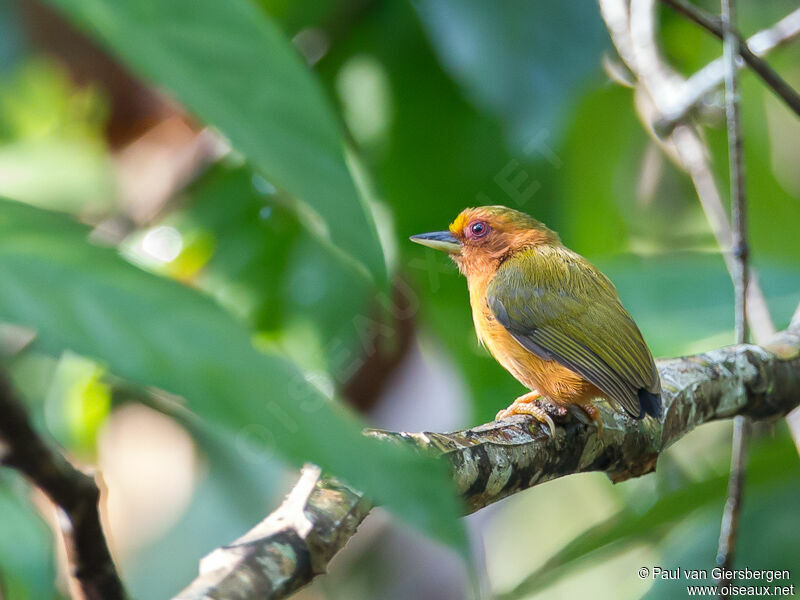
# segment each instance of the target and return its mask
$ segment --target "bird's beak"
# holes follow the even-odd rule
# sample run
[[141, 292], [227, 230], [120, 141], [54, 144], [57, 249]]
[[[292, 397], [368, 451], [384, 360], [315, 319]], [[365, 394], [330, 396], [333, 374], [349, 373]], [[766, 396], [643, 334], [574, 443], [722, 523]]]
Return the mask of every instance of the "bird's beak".
[[411, 236], [410, 240], [419, 244], [438, 250], [444, 251], [450, 254], [459, 254], [461, 250], [461, 242], [457, 239], [448, 231], [435, 232], [427, 233]]

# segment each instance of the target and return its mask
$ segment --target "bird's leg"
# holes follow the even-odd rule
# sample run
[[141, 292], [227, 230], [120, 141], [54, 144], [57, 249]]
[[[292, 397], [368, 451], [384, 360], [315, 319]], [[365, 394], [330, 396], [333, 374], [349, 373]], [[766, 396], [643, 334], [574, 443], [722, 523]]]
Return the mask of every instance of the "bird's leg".
[[591, 402], [587, 402], [579, 405], [583, 412], [587, 414], [591, 420], [596, 424], [597, 430], [598, 438], [602, 438], [603, 426], [602, 419], [599, 411], [595, 405]]
[[532, 391], [519, 397], [508, 407], [498, 412], [494, 420], [498, 421], [507, 418], [515, 414], [523, 414], [530, 415], [537, 419], [539, 422], [547, 424], [554, 439], [556, 438], [555, 424], [553, 420], [546, 410], [540, 406], [539, 400], [543, 398], [541, 394], [537, 391]]

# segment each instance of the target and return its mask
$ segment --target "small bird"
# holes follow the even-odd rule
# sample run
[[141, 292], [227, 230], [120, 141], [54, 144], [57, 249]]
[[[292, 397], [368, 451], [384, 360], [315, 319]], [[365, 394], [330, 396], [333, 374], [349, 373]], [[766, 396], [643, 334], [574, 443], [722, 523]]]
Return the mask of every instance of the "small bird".
[[602, 433], [602, 421], [593, 399], [604, 398], [636, 420], [648, 415], [658, 418], [661, 412], [660, 382], [653, 358], [638, 328], [623, 306], [611, 281], [586, 259], [565, 247], [556, 233], [526, 214], [503, 206], [484, 206], [463, 210], [446, 231], [416, 235], [409, 238], [414, 242], [449, 253], [467, 280], [474, 324], [478, 339], [501, 365], [529, 390], [496, 416], [497, 420], [516, 414], [527, 414], [548, 425], [555, 438], [555, 424], [545, 408], [547, 400], [563, 410], [571, 406], [579, 406], [594, 422]]

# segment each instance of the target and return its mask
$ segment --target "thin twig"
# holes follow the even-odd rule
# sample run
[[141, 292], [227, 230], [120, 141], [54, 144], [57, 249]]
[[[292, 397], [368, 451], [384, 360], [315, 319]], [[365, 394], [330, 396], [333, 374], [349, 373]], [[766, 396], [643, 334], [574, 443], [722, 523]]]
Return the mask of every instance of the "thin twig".
[[[737, 61], [737, 69], [746, 64], [750, 65], [781, 98], [796, 112], [800, 97], [771, 67], [760, 58], [780, 46], [792, 40], [800, 34], [800, 9], [797, 9], [771, 27], [758, 32], [747, 39], [742, 46], [743, 50], [743, 61]], [[657, 125], [657, 129], [661, 135], [668, 135], [678, 122], [683, 121], [695, 106], [724, 81], [724, 57], [711, 62], [691, 76], [682, 87], [678, 98], [664, 111], [664, 115]], [[680, 0], [660, 0], [666, 4], [707, 28], [712, 27], [716, 28], [718, 24], [714, 17], [708, 17], [698, 9]], [[762, 66], [753, 67], [753, 61], [757, 65]], [[715, 30], [711, 31], [717, 35]]]
[[740, 39], [735, 32], [735, 0], [722, 0], [723, 11], [724, 55], [726, 61], [725, 96], [728, 140], [731, 204], [732, 242], [732, 250], [736, 268], [733, 279], [735, 290], [735, 321], [736, 343], [742, 344], [747, 342], [748, 330], [746, 315], [749, 251], [747, 225], [747, 204], [740, 107], [740, 97], [737, 78], [736, 57], [740, 50]]
[[[793, 111], [800, 117], [800, 97], [790, 85], [762, 59], [753, 52], [736, 28], [732, 27], [728, 30], [730, 38], [737, 42], [737, 53], [751, 68], [787, 105]], [[683, 0], [660, 0], [722, 40], [726, 37], [725, 28], [721, 19], [707, 13]], [[734, 64], [734, 70], [738, 69]]]
[[[604, 405], [598, 405], [605, 426], [601, 440], [594, 425], [569, 419], [558, 429], [555, 441], [544, 426], [523, 415], [454, 433], [405, 433], [370, 430], [367, 434], [392, 443], [409, 445], [423, 453], [443, 456], [449, 462], [455, 488], [464, 500], [466, 513], [472, 513], [509, 496], [548, 481], [573, 474], [594, 471], [604, 472], [615, 482], [651, 473], [661, 452], [701, 424], [742, 414], [773, 422], [800, 403], [800, 319], [763, 348], [748, 345], [734, 346], [688, 357], [657, 361], [663, 388], [664, 411], [660, 420], [633, 421]], [[278, 510], [233, 544], [214, 550], [201, 564], [201, 575], [174, 600], [218, 600], [225, 598], [278, 600], [287, 596], [324, 571], [333, 555], [343, 547], [372, 506], [361, 493], [306, 466], [297, 485]]]
[[[737, 416], [734, 420], [734, 426], [732, 438], [732, 446], [731, 463], [726, 500], [721, 523], [716, 562], [719, 567], [723, 567], [726, 571], [731, 568], [736, 546], [738, 527], [745, 481], [747, 458], [747, 447], [751, 429], [749, 418], [742, 416]], [[721, 588], [732, 583], [729, 579], [723, 578], [718, 581]], [[730, 595], [720, 590], [719, 598], [726, 598]]]
[[127, 597], [115, 567], [103, 533], [98, 510], [99, 490], [93, 478], [78, 470], [61, 455], [42, 440], [30, 424], [26, 411], [14, 394], [8, 380], [0, 373], [0, 463], [20, 472], [44, 493], [64, 516], [59, 520], [67, 547], [67, 556], [72, 574], [85, 600], [123, 600]]
[[[736, 343], [742, 344], [747, 342], [747, 325], [746, 312], [748, 277], [747, 204], [742, 147], [741, 119], [739, 107], [740, 101], [737, 78], [736, 57], [741, 52], [739, 35], [735, 33], [736, 21], [735, 0], [721, 0], [722, 12], [723, 54], [726, 64], [725, 87], [725, 97], [728, 138], [732, 220], [733, 252], [736, 267], [733, 276], [736, 305], [735, 310]], [[727, 499], [722, 520], [716, 563], [726, 571], [730, 569], [734, 557], [746, 470], [747, 444], [750, 428], [746, 418], [741, 415], [734, 420], [731, 465]], [[725, 578], [720, 580], [719, 598], [726, 598], [730, 595], [725, 591], [729, 581]]]

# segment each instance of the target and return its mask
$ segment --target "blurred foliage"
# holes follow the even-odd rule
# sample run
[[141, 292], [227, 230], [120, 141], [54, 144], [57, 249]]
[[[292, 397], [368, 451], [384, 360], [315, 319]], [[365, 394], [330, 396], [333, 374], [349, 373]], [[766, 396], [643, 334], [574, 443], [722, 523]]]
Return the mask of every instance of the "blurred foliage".
[[82, 27], [97, 35], [139, 73], [170, 89], [198, 117], [217, 126], [256, 167], [305, 206], [297, 206], [311, 230], [345, 250], [349, 259], [367, 265], [380, 282], [385, 278], [385, 265], [369, 211], [364, 205], [346, 164], [338, 124], [317, 84], [269, 16], [246, 0], [231, 0], [225, 4], [176, 0], [164, 4], [138, 0], [112, 1], [51, 0]]
[[[12, 202], [0, 201], [0, 315], [5, 320], [38, 330], [37, 347], [54, 354], [69, 349], [103, 361], [112, 372], [144, 386], [154, 386], [187, 399], [188, 408], [206, 423], [224, 428], [231, 437], [242, 436], [245, 426], [257, 426], [257, 439], [265, 450], [292, 460], [296, 466], [306, 459], [366, 490], [425, 531], [430, 531], [455, 545], [460, 543], [456, 504], [442, 465], [361, 435], [359, 425], [338, 406], [330, 402], [287, 361], [254, 348], [248, 330], [206, 297], [170, 280], [151, 275], [128, 264], [112, 250], [88, 244], [86, 229], [57, 215]], [[419, 508], [419, 496], [432, 498], [427, 507]]]
[[47, 526], [34, 511], [28, 496], [30, 492], [19, 477], [4, 472], [0, 478], [0, 514], [2, 521], [2, 536], [0, 536], [0, 592], [6, 598], [13, 600], [42, 600], [60, 598], [54, 591], [53, 581], [55, 576], [55, 558], [51, 536]]
[[[208, 472], [194, 491], [192, 503], [165, 535], [131, 562], [129, 569], [130, 593], [137, 598], [165, 598], [174, 596], [196, 576], [199, 562], [211, 549], [226, 544], [264, 518], [265, 508], [279, 504], [283, 471], [277, 460], [264, 454], [258, 446], [258, 437], [241, 438], [234, 440], [213, 430], [203, 430], [190, 422], [182, 421], [192, 434], [203, 451], [203, 468]], [[163, 568], [165, 564], [170, 566], [169, 571]]]
[[[232, 163], [214, 166], [188, 190], [190, 209], [176, 212], [165, 222], [176, 226], [186, 244], [180, 254], [163, 268], [178, 278], [190, 279], [261, 333], [260, 340], [269, 347], [276, 347], [287, 353], [305, 369], [325, 372], [342, 384], [352, 372], [352, 365], [365, 350], [356, 316], [372, 314], [371, 301], [377, 292], [369, 282], [327, 250], [326, 246], [305, 229], [295, 213], [288, 209], [275, 188], [244, 165]], [[200, 273], [183, 268], [187, 264], [202, 266]], [[205, 260], [191, 258], [197, 254], [210, 256]]]
[[46, 415], [53, 415], [47, 422], [49, 430], [60, 443], [79, 452], [91, 455], [96, 445], [98, 430], [109, 415], [111, 403], [111, 387], [104, 381], [105, 371], [94, 362], [68, 352], [62, 355], [52, 376], [51, 386], [46, 399]]
[[[526, 210], [558, 231], [567, 245], [592, 259], [612, 278], [657, 356], [700, 351], [732, 342], [733, 297], [727, 272], [688, 179], [658, 151], [635, 116], [632, 91], [606, 83], [599, 66], [610, 45], [594, 2], [507, 3], [347, 0], [169, 0], [50, 0], [157, 90], [226, 137], [233, 150], [197, 174], [145, 223], [131, 219], [119, 197], [121, 157], [105, 139], [114, 96], [103, 77], [84, 87], [72, 82], [68, 56], [44, 56], [37, 50], [20, 1], [0, 4], [0, 195], [28, 205], [0, 202], [0, 319], [35, 328], [39, 336], [14, 357], [2, 357], [38, 424], [73, 455], [94, 462], [109, 419], [124, 402], [145, 402], [179, 421], [196, 442], [201, 474], [188, 507], [157, 541], [123, 560], [123, 573], [138, 598], [168, 598], [194, 575], [199, 557], [238, 535], [276, 504], [286, 481], [277, 457], [316, 461], [365, 488], [430, 533], [454, 541], [453, 504], [428, 465], [361, 439], [359, 425], [338, 402], [353, 375], [399, 350], [408, 324], [384, 285], [384, 271], [412, 286], [404, 299], [428, 351], [450, 361], [470, 392], [466, 408], [453, 417], [463, 425], [486, 421], [521, 388], [476, 342], [464, 282], [448, 258], [405, 242], [408, 235], [443, 228], [466, 206], [495, 203]], [[498, 521], [513, 520], [488, 573], [494, 586], [507, 590], [531, 575], [519, 597], [600, 594], [601, 584], [634, 578], [642, 548], [667, 563], [700, 566], [712, 560], [727, 468], [727, 431], [704, 429], [663, 456], [657, 475], [613, 487], [579, 478], [538, 488], [498, 507]], [[787, 324], [800, 290], [798, 121], [746, 71], [742, 85], [753, 256], [777, 326]], [[739, 561], [771, 568], [800, 559], [798, 544], [791, 539], [792, 495], [797, 493], [797, 457], [784, 430], [754, 448]], [[0, 585], [5, 598], [52, 598], [54, 567], [50, 536], [17, 478], [0, 478], [0, 530]], [[660, 39], [669, 61], [687, 76], [720, 54], [719, 42], [662, 6]], [[728, 184], [721, 98], [713, 95], [700, 115], [723, 196]], [[739, 1], [740, 29], [749, 35], [797, 7], [795, 0]], [[771, 55], [769, 63], [800, 88], [800, 46], [789, 46]], [[758, 555], [757, 532], [769, 532], [783, 556]], [[379, 559], [361, 563], [372, 590], [381, 588]], [[658, 584], [649, 595], [670, 598], [675, 588]], [[547, 504], [547, 523], [529, 515]], [[298, 428], [289, 435], [281, 425], [288, 417]], [[431, 397], [431, 417], [445, 410]], [[596, 507], [595, 513], [575, 509], [581, 501]], [[348, 596], [345, 589], [325, 591], [331, 598]]]
[[[500, 117], [513, 143], [522, 149], [543, 132], [562, 130], [575, 100], [582, 92], [600, 79], [600, 63], [596, 60], [609, 45], [603, 22], [592, 0], [555, 3], [544, 9], [542, 5], [520, 0], [495, 4], [472, 0], [468, 2], [419, 0], [415, 6], [443, 65], [464, 88], [466, 97]], [[579, 39], [580, 43], [563, 43], [570, 39]]]
[[[748, 493], [742, 513], [736, 560], [733, 567], [739, 569], [788, 570], [792, 576], [797, 577], [791, 572], [797, 568], [797, 541], [794, 533], [800, 525], [800, 517], [796, 510], [797, 496], [800, 491], [797, 473], [792, 477], [786, 477], [782, 486], [768, 492]], [[710, 574], [716, 565], [714, 558], [719, 535], [718, 512], [713, 507], [696, 518], [690, 519], [672, 532], [663, 548], [664, 568], [675, 569], [679, 566], [693, 565], [689, 568], [704, 569]], [[649, 599], [668, 599], [685, 590], [686, 581], [657, 580], [650, 591], [643, 597]], [[740, 586], [764, 585], [765, 581], [738, 581], [734, 584]], [[792, 585], [793, 579], [774, 582], [770, 585]], [[763, 540], [769, 540], [769, 544], [763, 544]], [[782, 518], [774, 518], [777, 513]]]
[[[299, 225], [297, 218], [276, 202], [273, 196], [258, 192], [255, 184], [259, 177], [245, 167], [220, 165], [209, 170], [188, 192], [191, 200], [190, 209], [176, 213], [169, 222], [178, 228], [185, 245], [178, 257], [164, 266], [169, 269], [180, 269], [175, 275], [189, 280], [198, 277], [201, 286], [258, 330], [275, 330], [284, 322], [286, 306], [281, 291], [291, 250], [299, 235]], [[194, 265], [198, 265], [203, 269], [198, 273]], [[195, 255], [200, 255], [198, 260], [191, 259]]]
[[[102, 134], [106, 113], [101, 94], [93, 88], [76, 89], [71, 83], [66, 72], [53, 63], [38, 58], [23, 61], [12, 70], [0, 76], [0, 194], [43, 207], [90, 214], [106, 213], [113, 205], [115, 192], [110, 159]], [[40, 176], [45, 171], [49, 177]]]
[[14, 2], [4, 2], [0, 4], [0, 72], [4, 71], [9, 65], [14, 63], [19, 60], [22, 53], [22, 35], [18, 26], [18, 5]]

